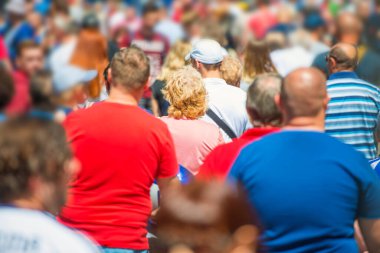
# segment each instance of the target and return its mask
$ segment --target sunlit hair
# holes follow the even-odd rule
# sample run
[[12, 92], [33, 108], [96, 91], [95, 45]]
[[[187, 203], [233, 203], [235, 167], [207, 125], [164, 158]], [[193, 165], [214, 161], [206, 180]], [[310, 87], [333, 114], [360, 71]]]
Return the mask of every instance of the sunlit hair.
[[251, 40], [247, 45], [245, 50], [244, 57], [243, 76], [243, 80], [248, 83], [252, 83], [253, 79], [258, 75], [268, 73], [276, 73], [277, 71], [270, 57], [270, 53], [269, 48], [266, 42], [257, 40]]
[[181, 41], [177, 41], [171, 48], [167, 56], [163, 66], [162, 71], [158, 79], [163, 81], [167, 81], [167, 80], [172, 73], [185, 66], [185, 62], [184, 58], [185, 58], [187, 53], [190, 52], [192, 47], [190, 43], [185, 42]]
[[242, 75], [242, 65], [240, 61], [240, 60], [235, 57], [230, 56], [226, 56], [223, 61], [221, 65], [220, 70], [222, 78], [223, 79], [227, 82], [227, 84], [238, 87], [240, 87], [240, 83]]
[[168, 111], [168, 116], [177, 119], [185, 118], [190, 119], [197, 119], [204, 115], [207, 109], [207, 93], [200, 73], [190, 66], [187, 66], [173, 73], [169, 78], [166, 86], [163, 91], [163, 93], [166, 99], [170, 104]]

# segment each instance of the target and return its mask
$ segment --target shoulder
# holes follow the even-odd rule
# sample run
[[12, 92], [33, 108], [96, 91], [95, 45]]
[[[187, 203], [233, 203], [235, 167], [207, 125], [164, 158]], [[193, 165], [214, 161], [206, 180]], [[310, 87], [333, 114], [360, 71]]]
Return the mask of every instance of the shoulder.
[[53, 217], [41, 212], [14, 208], [3, 208], [0, 212], [0, 221], [5, 224], [10, 229], [16, 231], [20, 228], [20, 233], [35, 235], [42, 243], [46, 242], [51, 250], [62, 252], [73, 252], [94, 253], [98, 251], [92, 242], [84, 236], [69, 229], [57, 222]]

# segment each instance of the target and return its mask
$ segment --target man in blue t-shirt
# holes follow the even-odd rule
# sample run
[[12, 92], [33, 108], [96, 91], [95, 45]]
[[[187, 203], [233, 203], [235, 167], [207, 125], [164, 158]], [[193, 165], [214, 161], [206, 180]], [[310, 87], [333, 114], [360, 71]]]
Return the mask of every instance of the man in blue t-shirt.
[[365, 240], [370, 252], [376, 252], [380, 247], [380, 181], [362, 154], [356, 151], [351, 147], [323, 133], [325, 113], [329, 99], [327, 95], [324, 76], [317, 69], [298, 69], [287, 76], [282, 86], [281, 94], [277, 99], [277, 103], [282, 113], [285, 124], [283, 131], [268, 136], [247, 146], [240, 154], [230, 172], [229, 180], [240, 182], [246, 189], [251, 203], [256, 210], [263, 227], [263, 244], [269, 252], [359, 252], [354, 237], [354, 221], [358, 219]]

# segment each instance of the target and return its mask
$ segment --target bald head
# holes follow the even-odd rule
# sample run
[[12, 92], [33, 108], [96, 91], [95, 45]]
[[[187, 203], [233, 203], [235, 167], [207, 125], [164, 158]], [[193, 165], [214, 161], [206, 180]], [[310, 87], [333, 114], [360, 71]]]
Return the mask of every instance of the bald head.
[[328, 55], [328, 66], [331, 74], [332, 73], [333, 73], [341, 71], [351, 71], [355, 70], [356, 67], [358, 62], [358, 50], [356, 46], [351, 44], [343, 43], [339, 43], [334, 46], [333, 46]]
[[[362, 22], [359, 17], [352, 13], [351, 13], [346, 12], [339, 15], [336, 22], [337, 36], [339, 41], [344, 42], [353, 43], [357, 44], [359, 41], [361, 34], [363, 30], [363, 26]], [[353, 41], [353, 40], [357, 40], [358, 41]]]
[[290, 73], [285, 79], [281, 88], [280, 101], [280, 105], [285, 119], [290, 120], [299, 117], [317, 117], [321, 112], [325, 110], [327, 101], [326, 80], [323, 74], [319, 70], [312, 68], [301, 68]]

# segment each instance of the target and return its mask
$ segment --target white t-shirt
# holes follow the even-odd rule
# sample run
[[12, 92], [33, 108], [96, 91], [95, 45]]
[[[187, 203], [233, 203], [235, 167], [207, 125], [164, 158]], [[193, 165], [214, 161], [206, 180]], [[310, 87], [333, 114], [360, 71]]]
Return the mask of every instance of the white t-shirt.
[[55, 221], [54, 217], [50, 216], [49, 214], [37, 211], [12, 207], [1, 207], [0, 208], [0, 253], [72, 253], [76, 252], [81, 253], [100, 253], [100, 251], [91, 241], [80, 234], [69, 229]]
[[[213, 110], [234, 132], [239, 138], [247, 129], [251, 127], [245, 106], [246, 102], [246, 92], [245, 92], [239, 88], [229, 85], [223, 79], [217, 78], [205, 78], [204, 81], [205, 85], [208, 95], [208, 104], [209, 108]], [[230, 142], [231, 138], [221, 129], [225, 142]], [[206, 121], [211, 123], [216, 124], [212, 119], [205, 115], [202, 119]]]

